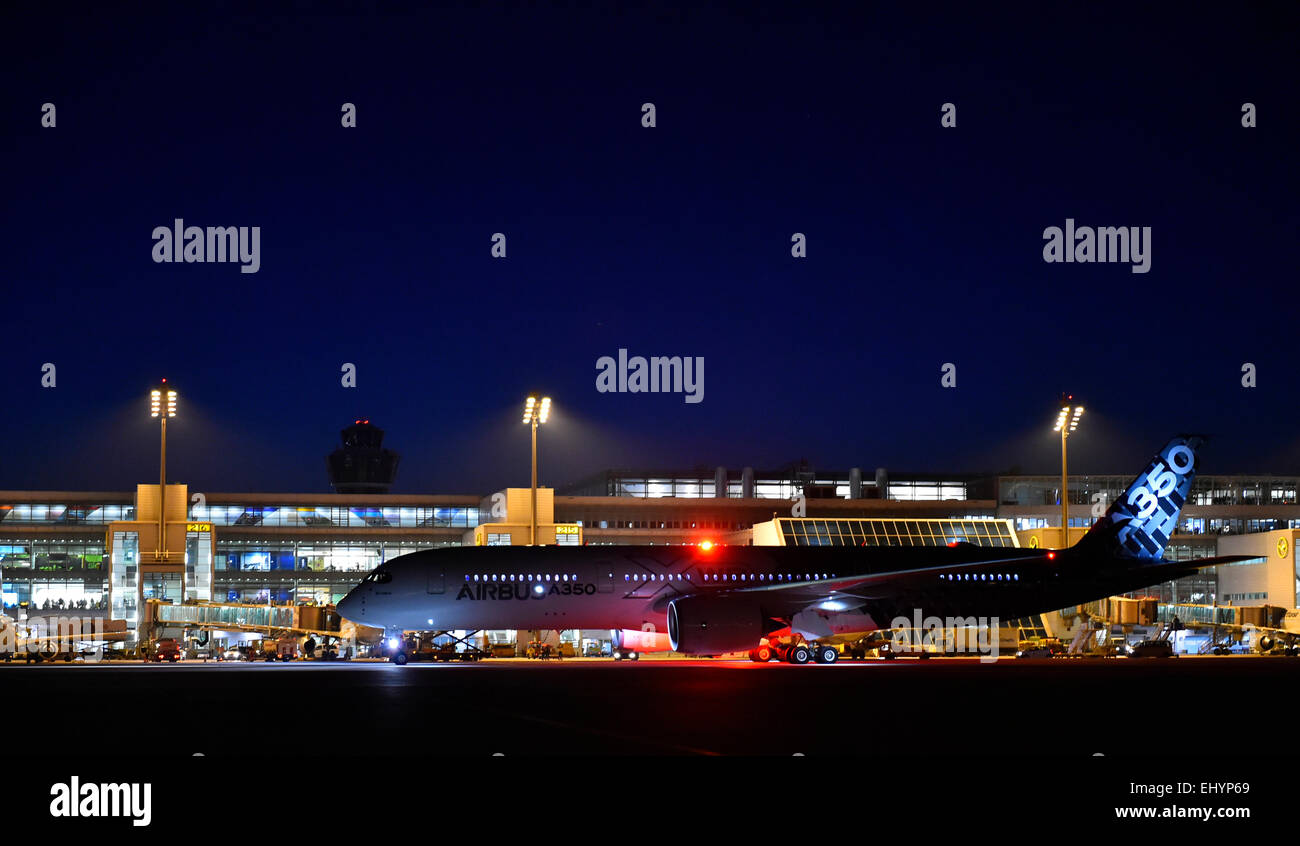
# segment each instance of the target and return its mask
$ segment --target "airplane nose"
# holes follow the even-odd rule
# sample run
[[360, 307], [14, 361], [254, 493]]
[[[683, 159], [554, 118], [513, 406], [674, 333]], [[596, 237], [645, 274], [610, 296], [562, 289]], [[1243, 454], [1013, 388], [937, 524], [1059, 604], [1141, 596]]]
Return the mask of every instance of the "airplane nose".
[[364, 612], [364, 605], [362, 600], [358, 596], [358, 588], [350, 592], [337, 604], [336, 609], [337, 613], [342, 617], [354, 622], [363, 622], [361, 616]]

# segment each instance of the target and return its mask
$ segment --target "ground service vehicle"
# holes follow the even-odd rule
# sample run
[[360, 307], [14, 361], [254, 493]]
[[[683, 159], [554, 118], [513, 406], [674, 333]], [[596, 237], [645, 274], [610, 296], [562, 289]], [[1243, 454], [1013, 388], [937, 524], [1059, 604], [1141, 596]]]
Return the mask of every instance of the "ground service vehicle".
[[166, 661], [174, 663], [182, 659], [182, 655], [181, 648], [179, 642], [174, 638], [163, 638], [158, 641], [149, 660], [160, 663]]

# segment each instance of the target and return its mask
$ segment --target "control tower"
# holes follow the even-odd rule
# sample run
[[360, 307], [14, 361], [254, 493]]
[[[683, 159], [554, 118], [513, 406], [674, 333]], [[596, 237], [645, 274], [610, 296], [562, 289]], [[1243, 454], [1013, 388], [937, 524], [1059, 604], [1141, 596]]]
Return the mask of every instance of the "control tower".
[[336, 493], [386, 494], [396, 476], [400, 455], [382, 447], [384, 431], [366, 420], [359, 420], [341, 431], [343, 445], [328, 456], [327, 461], [331, 484]]

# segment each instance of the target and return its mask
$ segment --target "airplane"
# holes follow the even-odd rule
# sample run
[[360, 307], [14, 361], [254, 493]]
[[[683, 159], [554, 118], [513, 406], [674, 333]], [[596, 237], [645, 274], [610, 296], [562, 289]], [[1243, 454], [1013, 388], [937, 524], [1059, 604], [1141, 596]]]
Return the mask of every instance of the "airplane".
[[[393, 631], [471, 629], [609, 629], [616, 635], [616, 655], [636, 659], [639, 651], [668, 650], [700, 657], [748, 651], [756, 662], [777, 658], [795, 664], [834, 663], [839, 653], [831, 641], [842, 633], [890, 630], [899, 617], [1015, 619], [1149, 587], [1217, 565], [1254, 558], [1242, 555], [1173, 562], [1161, 558], [1195, 478], [1201, 437], [1178, 436], [1168, 442], [1082, 539], [1070, 547], [1057, 550], [983, 547], [964, 542], [935, 547], [769, 546], [696, 545], [463, 547], [421, 551], [394, 558], [375, 569], [336, 606], [343, 618]], [[400, 649], [391, 656], [395, 664], [407, 663]]]

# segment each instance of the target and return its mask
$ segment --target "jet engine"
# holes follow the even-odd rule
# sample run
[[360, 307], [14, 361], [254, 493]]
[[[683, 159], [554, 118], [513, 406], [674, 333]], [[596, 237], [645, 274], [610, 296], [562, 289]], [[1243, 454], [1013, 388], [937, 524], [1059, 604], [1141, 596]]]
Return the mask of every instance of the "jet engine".
[[690, 596], [670, 601], [667, 612], [669, 637], [673, 650], [687, 654], [714, 656], [729, 652], [747, 651], [757, 645], [764, 634], [763, 627], [764, 616], [755, 597], [740, 595], [724, 596]]

